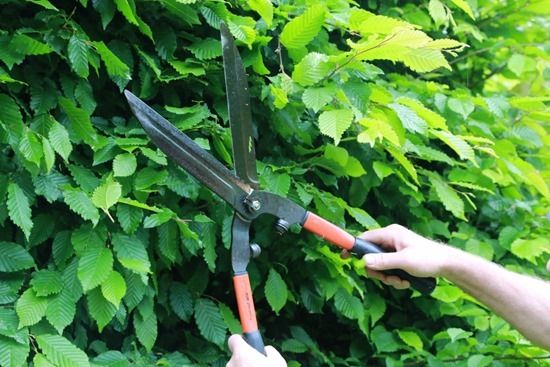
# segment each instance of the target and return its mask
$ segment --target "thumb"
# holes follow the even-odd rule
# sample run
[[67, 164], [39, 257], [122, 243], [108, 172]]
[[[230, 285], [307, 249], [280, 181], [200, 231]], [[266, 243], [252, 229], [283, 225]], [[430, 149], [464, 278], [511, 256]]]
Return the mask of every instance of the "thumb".
[[238, 350], [245, 348], [251, 348], [242, 337], [243, 336], [237, 335], [235, 334], [230, 337], [228, 341], [228, 345], [231, 352], [234, 353]]
[[269, 360], [277, 364], [275, 365], [277, 366], [286, 366], [286, 362], [279, 352], [273, 347], [271, 346], [266, 346], [265, 348], [266, 354]]
[[399, 252], [391, 252], [393, 253], [388, 253], [368, 254], [363, 257], [367, 268], [377, 270], [400, 269], [404, 267], [406, 261], [404, 256]]

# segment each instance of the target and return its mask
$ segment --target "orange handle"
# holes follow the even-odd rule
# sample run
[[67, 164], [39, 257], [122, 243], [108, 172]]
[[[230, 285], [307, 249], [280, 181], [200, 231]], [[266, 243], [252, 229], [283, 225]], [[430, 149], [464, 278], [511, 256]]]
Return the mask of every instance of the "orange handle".
[[354, 247], [355, 241], [355, 237], [348, 233], [344, 230], [332, 223], [313, 213], [308, 212], [304, 223], [303, 228], [344, 249], [350, 250]]
[[239, 314], [241, 324], [245, 333], [250, 333], [258, 330], [256, 315], [249, 278], [248, 274], [240, 274], [233, 277], [234, 288], [235, 290]]

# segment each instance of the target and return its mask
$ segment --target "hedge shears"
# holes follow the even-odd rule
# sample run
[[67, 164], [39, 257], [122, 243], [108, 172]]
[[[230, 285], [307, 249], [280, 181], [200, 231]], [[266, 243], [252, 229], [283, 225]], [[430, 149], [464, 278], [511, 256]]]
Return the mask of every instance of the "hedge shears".
[[[232, 229], [231, 257], [234, 287], [239, 315], [245, 340], [258, 351], [265, 354], [263, 341], [258, 326], [252, 292], [247, 269], [249, 262], [258, 249], [249, 243], [249, 231], [252, 221], [262, 214], [269, 214], [278, 218], [276, 228], [281, 235], [288, 230], [290, 226], [298, 225], [331, 243], [360, 257], [366, 254], [385, 252], [378, 246], [365, 240], [355, 237], [337, 226], [286, 198], [260, 189], [257, 174], [252, 128], [252, 119], [246, 73], [240, 56], [231, 34], [226, 25], [222, 23], [220, 27], [226, 90], [234, 159], [235, 174], [144, 102], [126, 89], [125, 94], [132, 111], [152, 141], [172, 160], [232, 206], [234, 210]], [[431, 293], [435, 286], [435, 278], [417, 278], [399, 269], [384, 272], [409, 281], [412, 287], [424, 294]]]

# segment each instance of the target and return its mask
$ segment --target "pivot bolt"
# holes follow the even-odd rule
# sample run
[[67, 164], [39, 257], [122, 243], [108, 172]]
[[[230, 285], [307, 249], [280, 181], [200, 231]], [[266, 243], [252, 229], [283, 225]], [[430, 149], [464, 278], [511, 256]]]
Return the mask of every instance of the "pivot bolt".
[[259, 200], [254, 200], [250, 203], [250, 207], [255, 211], [257, 211], [261, 209], [261, 204]]
[[290, 228], [290, 224], [286, 221], [284, 219], [280, 219], [276, 222], [275, 227], [275, 228], [278, 234], [281, 235], [285, 234], [289, 229]]
[[251, 254], [252, 258], [257, 258], [261, 253], [261, 248], [258, 244], [254, 243], [251, 243], [250, 246]]

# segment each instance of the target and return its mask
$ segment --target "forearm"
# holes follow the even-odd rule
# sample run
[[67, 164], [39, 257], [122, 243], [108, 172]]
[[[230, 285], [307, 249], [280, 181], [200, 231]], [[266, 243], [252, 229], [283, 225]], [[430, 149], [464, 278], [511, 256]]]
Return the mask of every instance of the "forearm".
[[443, 276], [486, 305], [516, 328], [531, 341], [545, 348], [550, 350], [550, 283], [534, 278], [509, 271], [502, 267], [479, 257], [453, 248], [449, 248], [450, 253], [449, 260], [443, 270]]

